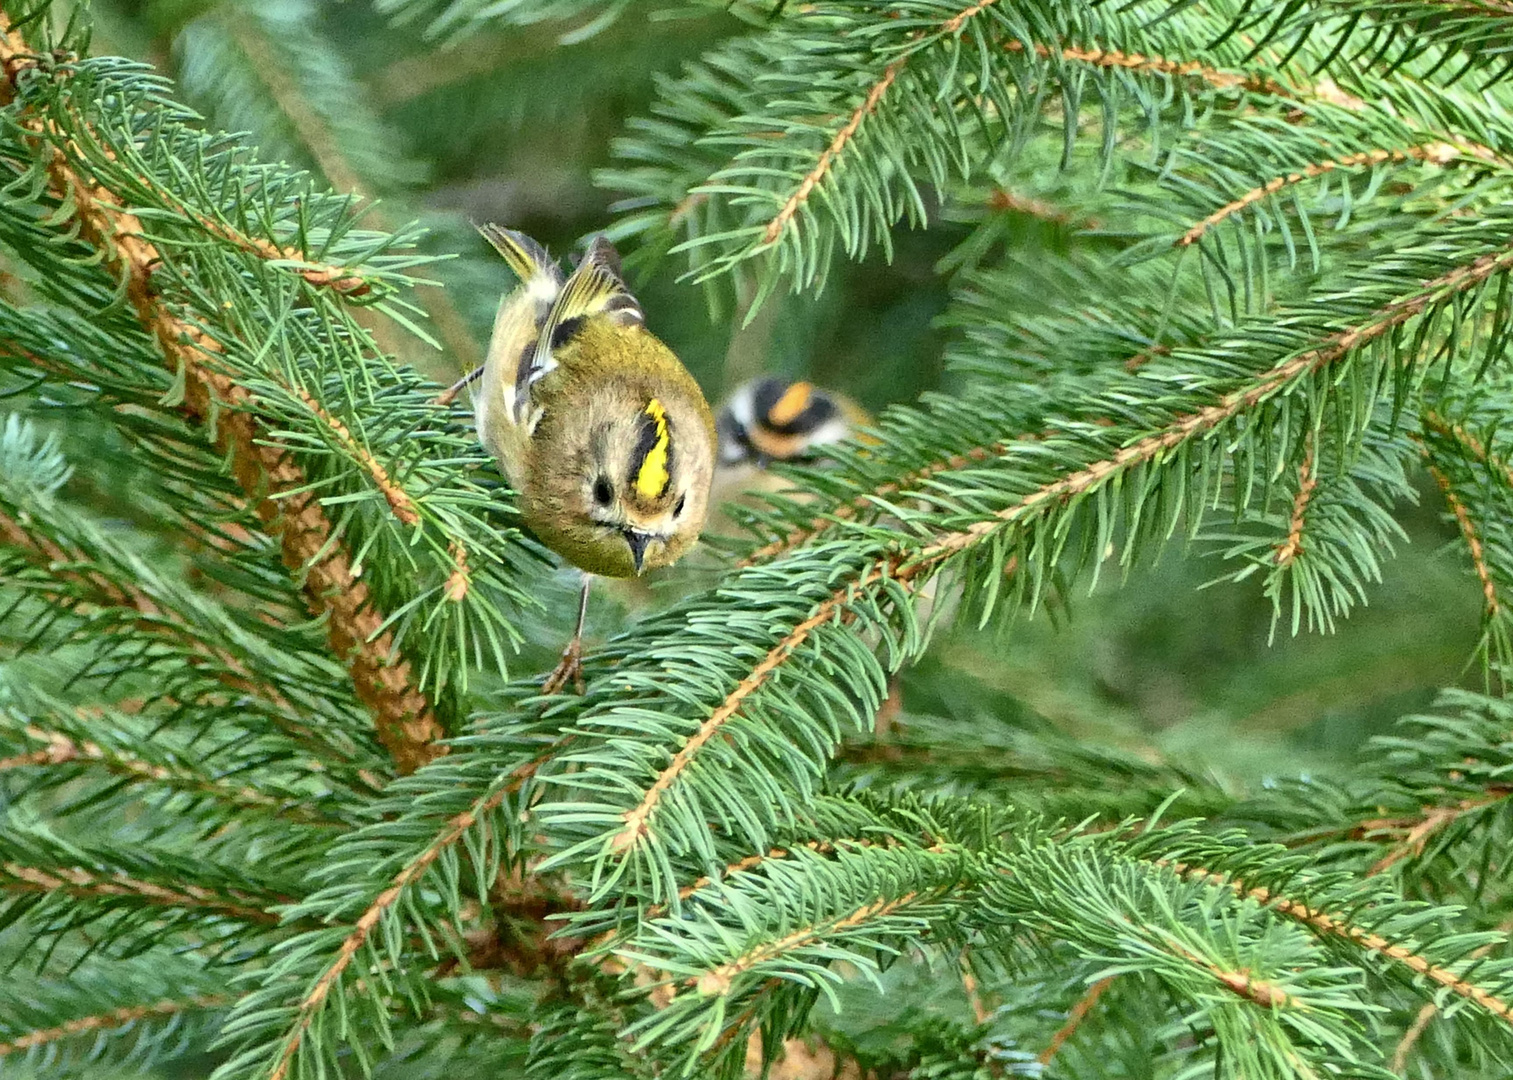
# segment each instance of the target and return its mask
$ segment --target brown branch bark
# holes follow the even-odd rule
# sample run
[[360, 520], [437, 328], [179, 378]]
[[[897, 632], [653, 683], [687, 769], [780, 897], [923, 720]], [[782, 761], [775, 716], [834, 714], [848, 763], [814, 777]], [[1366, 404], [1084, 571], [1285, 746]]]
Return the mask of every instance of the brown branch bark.
[[168, 1017], [193, 1009], [216, 1009], [229, 1004], [230, 998], [217, 995], [207, 995], [179, 1001], [165, 999], [150, 1005], [129, 1006], [90, 1016], [77, 1018], [51, 1028], [39, 1029], [0, 1043], [0, 1057], [29, 1050], [75, 1036], [123, 1026], [141, 1021]]
[[1209, 229], [1251, 205], [1284, 188], [1337, 170], [1384, 163], [1412, 160], [1447, 160], [1441, 156], [1446, 149], [1452, 156], [1457, 152], [1446, 144], [1437, 144], [1433, 146], [1415, 146], [1398, 149], [1376, 149], [1309, 164], [1303, 168], [1271, 179], [1215, 211], [1189, 229], [1174, 242], [1174, 246], [1183, 247], [1198, 242]]
[[[1293, 96], [1289, 90], [1268, 77], [1222, 70], [1194, 61], [1178, 62], [1161, 57], [1110, 49], [1064, 46], [1053, 53], [1063, 59], [1103, 68], [1115, 68], [1173, 76], [1197, 78], [1218, 89], [1241, 89], [1252, 92]], [[1053, 56], [1052, 47], [1037, 43], [1032, 50], [1043, 59]], [[1005, 51], [1020, 52], [1025, 50], [1024, 42], [1015, 39], [1004, 44]]]
[[1423, 416], [1423, 425], [1429, 430], [1460, 445], [1462, 449], [1474, 459], [1500, 474], [1509, 487], [1513, 487], [1513, 465], [1490, 450], [1462, 424], [1450, 421], [1438, 412], [1430, 410]]
[[1309, 434], [1303, 460], [1299, 467], [1299, 487], [1294, 497], [1287, 539], [1276, 548], [1276, 562], [1281, 566], [1289, 566], [1303, 551], [1303, 535], [1306, 515], [1309, 503], [1317, 485], [1317, 477], [1314, 465], [1313, 435]]
[[[315, 809], [273, 796], [250, 786], [231, 784], [186, 770], [172, 768], [146, 761], [116, 749], [109, 749], [87, 739], [81, 739], [32, 722], [23, 730], [27, 738], [45, 745], [37, 750], [0, 760], [0, 770], [21, 767], [55, 766], [71, 763], [93, 764], [115, 774], [165, 785], [210, 796], [229, 805], [259, 810], [275, 810], [282, 815], [310, 823], [332, 823]], [[79, 713], [88, 715], [88, 711], [80, 708]]]
[[1043, 1065], [1049, 1064], [1063, 1046], [1075, 1033], [1114, 980], [1112, 976], [1093, 983], [1069, 1012], [1067, 1021], [1055, 1032], [1047, 1045], [1038, 1056], [1037, 1060]]
[[275, 906], [294, 902], [294, 898], [283, 896], [253, 897], [232, 891], [225, 894], [187, 884], [170, 887], [120, 874], [103, 876], [81, 868], [43, 869], [9, 861], [0, 867], [7, 880], [0, 880], [0, 892], [61, 894], [84, 899], [96, 899], [108, 897], [131, 897], [154, 905], [215, 912], [246, 921], [267, 925], [277, 925], [281, 917], [269, 909]]
[[786, 951], [822, 940], [823, 935], [861, 924], [869, 919], [889, 914], [917, 898], [917, 894], [912, 892], [891, 900], [879, 900], [861, 907], [843, 918], [826, 922], [823, 926], [807, 926], [775, 940], [756, 947], [728, 962], [686, 979], [685, 983], [701, 994], [711, 996], [728, 994], [732, 988], [734, 979], [758, 964], [781, 955]]
[[[332, 526], [318, 500], [305, 488], [304, 472], [282, 448], [269, 443], [256, 420], [252, 394], [228, 373], [222, 343], [168, 309], [152, 285], [152, 276], [162, 256], [143, 236], [142, 224], [116, 197], [70, 163], [68, 155], [44, 120], [34, 118], [21, 121], [44, 144], [51, 144], [48, 171], [53, 195], [70, 208], [81, 237], [102, 252], [105, 264], [124, 282], [127, 301], [171, 368], [185, 373], [184, 407], [200, 422], [214, 421], [217, 444], [228, 456], [233, 475], [251, 500], [264, 527], [281, 542], [285, 564], [300, 577], [311, 612], [326, 618], [331, 646], [349, 667], [359, 698], [373, 711], [378, 737], [402, 772], [409, 772], [436, 756], [444, 733], [427, 700], [414, 685], [408, 662], [398, 654], [391, 632], [382, 629], [383, 615], [373, 606], [366, 585], [353, 574], [349, 556], [340, 544], [331, 543]], [[6, 76], [0, 83], [0, 106], [13, 102], [16, 74], [36, 62], [25, 40], [0, 15], [0, 64]]]
[[1263, 887], [1252, 887], [1227, 875], [1208, 871], [1203, 868], [1173, 862], [1164, 864], [1183, 876], [1201, 879], [1233, 890], [1238, 894], [1297, 921], [1319, 933], [1342, 938], [1403, 966], [1458, 995], [1473, 1002], [1513, 1026], [1513, 1006], [1444, 967], [1437, 965], [1405, 946], [1394, 944], [1382, 936], [1353, 925], [1345, 915], [1314, 909], [1301, 902], [1278, 895]]
[[1484, 613], [1487, 619], [1497, 618], [1501, 607], [1498, 588], [1485, 554], [1479, 531], [1471, 514], [1464, 502], [1455, 491], [1449, 477], [1431, 460], [1427, 467], [1440, 489], [1448, 507], [1455, 518], [1465, 541], [1473, 569], [1480, 583], [1484, 600]]

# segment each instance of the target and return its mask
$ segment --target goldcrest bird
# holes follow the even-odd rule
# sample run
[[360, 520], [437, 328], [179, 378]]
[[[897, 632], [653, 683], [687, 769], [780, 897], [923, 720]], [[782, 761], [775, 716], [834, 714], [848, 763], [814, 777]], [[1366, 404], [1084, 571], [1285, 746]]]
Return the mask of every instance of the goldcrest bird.
[[824, 447], [847, 438], [856, 427], [871, 423], [871, 417], [847, 396], [815, 387], [806, 381], [794, 381], [778, 376], [763, 376], [741, 385], [722, 407], [717, 423], [719, 439], [719, 463], [727, 467], [750, 461], [762, 465], [772, 461], [804, 461], [820, 456]]
[[553, 694], [571, 678], [580, 683], [581, 640], [592, 576], [627, 577], [675, 563], [698, 539], [707, 511], [716, 447], [715, 422], [701, 389], [672, 351], [645, 328], [643, 310], [621, 280], [618, 253], [603, 236], [596, 239], [567, 278], [539, 244], [522, 234], [490, 224], [479, 229], [519, 278], [520, 285], [501, 300], [484, 364], [442, 395], [446, 401], [477, 379], [474, 407], [479, 436], [519, 495], [519, 509], [526, 524], [544, 544], [585, 572], [575, 633], [542, 691]]
[[857, 427], [871, 423], [871, 418], [858, 404], [842, 394], [778, 376], [763, 376], [741, 385], [722, 406], [717, 421], [719, 453], [710, 505], [725, 509], [715, 515], [712, 530], [718, 532], [740, 532], [739, 523], [726, 512], [730, 506], [760, 501], [762, 494], [793, 494], [791, 482], [766, 468], [771, 462], [808, 463], [823, 457], [826, 448], [856, 434]]

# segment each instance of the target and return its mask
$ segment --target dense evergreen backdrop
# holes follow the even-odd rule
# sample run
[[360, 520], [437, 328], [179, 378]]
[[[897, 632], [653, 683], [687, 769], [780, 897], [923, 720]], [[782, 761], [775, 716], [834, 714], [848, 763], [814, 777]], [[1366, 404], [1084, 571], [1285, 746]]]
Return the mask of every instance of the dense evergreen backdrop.
[[[946, 0], [806, 4], [440, 0], [97, 0], [86, 10], [9, 0], [0, 64], [0, 809], [0, 1076], [736, 1076], [771, 1066], [774, 1076], [1503, 1077], [1513, 1069], [1506, 862], [1513, 715], [1502, 698], [1512, 574], [1507, 361], [1513, 11], [1491, 0], [1097, 4]], [[547, 701], [532, 692], [572, 624], [575, 582], [518, 529], [502, 482], [436, 388], [477, 362], [507, 272], [469, 222], [501, 221], [564, 251], [600, 229], [620, 243], [651, 323], [716, 399], [755, 373], [778, 371], [844, 390], [881, 415], [881, 441], [799, 479], [811, 498], [777, 505], [670, 573], [605, 591], [592, 613], [589, 694]]]

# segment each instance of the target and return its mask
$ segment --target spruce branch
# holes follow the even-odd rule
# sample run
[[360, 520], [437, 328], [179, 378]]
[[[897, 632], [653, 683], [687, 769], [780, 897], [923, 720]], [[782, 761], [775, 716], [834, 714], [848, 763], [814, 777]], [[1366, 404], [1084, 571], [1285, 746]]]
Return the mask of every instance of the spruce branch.
[[1177, 247], [1184, 247], [1200, 241], [1209, 230], [1250, 206], [1290, 186], [1342, 169], [1347, 169], [1413, 160], [1443, 161], [1455, 153], [1455, 149], [1445, 144], [1364, 151], [1309, 164], [1303, 168], [1269, 180], [1264, 184], [1250, 190], [1216, 210], [1182, 234], [1173, 244]]
[[1050, 842], [1038, 834], [1012, 838], [994, 864], [998, 874], [985, 887], [984, 914], [1004, 931], [1016, 930], [1063, 941], [1106, 976], [1136, 975], [1155, 980], [1180, 998], [1202, 1003], [1201, 1014], [1223, 1064], [1221, 1075], [1270, 1076], [1322, 1075], [1329, 1061], [1346, 1063], [1368, 1075], [1382, 1075], [1368, 1064], [1376, 1050], [1362, 1036], [1356, 1021], [1368, 1011], [1359, 971], [1322, 964], [1321, 946], [1299, 928], [1275, 922], [1263, 908], [1237, 902], [1233, 893], [1171, 874], [1165, 887], [1150, 876], [1170, 873], [1164, 867], [1145, 862], [1140, 855], [1161, 845], [1157, 831], [1131, 843], [1121, 833], [1074, 836]]
[[[288, 568], [303, 575], [303, 588], [313, 613], [326, 617], [332, 648], [349, 666], [358, 696], [374, 713], [378, 736], [402, 773], [411, 771], [436, 754], [443, 731], [424, 695], [415, 687], [408, 661], [398, 655], [392, 632], [383, 629], [384, 617], [372, 606], [367, 585], [353, 574], [349, 555], [332, 540], [332, 526], [318, 500], [307, 489], [305, 474], [278, 445], [260, 434], [250, 392], [228, 373], [221, 344], [202, 329], [167, 310], [150, 281], [161, 260], [156, 247], [144, 238], [144, 224], [110, 193], [78, 170], [61, 147], [54, 147], [48, 173], [53, 196], [69, 207], [82, 236], [103, 253], [106, 264], [115, 272], [144, 330], [155, 339], [170, 369], [183, 372], [185, 408], [204, 424], [214, 420], [217, 442], [230, 457], [232, 470], [266, 528], [280, 539]], [[0, 63], [7, 76], [0, 88], [0, 105], [15, 102], [17, 74], [36, 65], [35, 54], [5, 16], [0, 16]], [[44, 144], [57, 138], [47, 120], [35, 117], [22, 121]]]
[[1404, 858], [1421, 856], [1426, 845], [1434, 835], [1465, 817], [1501, 803], [1513, 794], [1513, 787], [1505, 789], [1490, 788], [1485, 796], [1463, 799], [1451, 806], [1425, 806], [1419, 816], [1403, 819], [1373, 819], [1359, 823], [1358, 832], [1363, 839], [1375, 841], [1388, 837], [1400, 837], [1387, 852], [1370, 867], [1369, 874], [1383, 873]]
[[[712, 736], [731, 728], [805, 644], [875, 586], [888, 582], [895, 613], [903, 607], [912, 585], [936, 574], [959, 557], [970, 555], [1010, 530], [1028, 533], [1036, 523], [1082, 500], [1135, 469], [1160, 462], [1182, 446], [1202, 440], [1270, 400], [1296, 390], [1320, 370], [1344, 359], [1417, 317], [1513, 267], [1513, 248], [1502, 247], [1451, 267], [1366, 313], [1352, 325], [1324, 333], [1302, 347], [1289, 349], [1271, 367], [1237, 381], [1216, 400], [1137, 437], [1123, 439], [1110, 455], [1064, 466], [1056, 475], [988, 512], [975, 506], [965, 527], [924, 530], [919, 542], [897, 553], [856, 562], [841, 575], [832, 570], [825, 595], [804, 606], [804, 614], [734, 681], [734, 687], [676, 742], [679, 748], [638, 790], [630, 806], [614, 814], [617, 825], [606, 834], [593, 832], [549, 860], [547, 866], [558, 866], [594, 851], [595, 893], [600, 895], [634, 864], [638, 873], [651, 874], [652, 902], [664, 901], [677, 892], [659, 865], [663, 843], [648, 822], [675, 787], [688, 798], [714, 797], [714, 793], [695, 794], [702, 784], [688, 780], [690, 765], [712, 748], [727, 752]], [[627, 792], [625, 765], [609, 770], [600, 749], [568, 755], [567, 760], [593, 763], [594, 771], [567, 782], [615, 794], [593, 811], [566, 801], [544, 809], [545, 820], [583, 824], [608, 817], [612, 803]], [[672, 829], [680, 845], [708, 846], [681, 824]], [[754, 820], [771, 819], [772, 812], [744, 803]], [[994, 577], [1000, 576], [1006, 550], [1000, 546]], [[612, 758], [632, 752], [622, 738]], [[904, 507], [895, 509], [907, 522], [913, 515]], [[760, 833], [752, 832], [750, 842], [764, 845]], [[845, 619], [840, 620], [836, 638], [844, 636]], [[1023, 454], [1046, 443], [1014, 449]]]
[[65, 611], [75, 617], [62, 639], [86, 642], [96, 664], [106, 664], [112, 656], [130, 655], [132, 667], [144, 672], [161, 667], [167, 675], [157, 693], [178, 712], [190, 705], [211, 709], [221, 708], [230, 694], [244, 708], [263, 713], [285, 734], [330, 763], [334, 776], [363, 781], [353, 768], [371, 763], [370, 751], [342, 729], [348, 720], [339, 698], [327, 693], [312, 697], [303, 676], [323, 678], [340, 668], [301, 656], [298, 641], [264, 642], [262, 620], [238, 616], [223, 605], [170, 579], [132, 552], [123, 551], [111, 535], [65, 504], [55, 494], [69, 470], [54, 438], [39, 440], [34, 428], [10, 416], [0, 433], [0, 558], [28, 597], [48, 603], [51, 619], [28, 630], [34, 650], [58, 642], [45, 628], [62, 623]]
[[1292, 503], [1286, 539], [1276, 548], [1276, 562], [1282, 566], [1290, 565], [1302, 553], [1305, 521], [1310, 501], [1318, 483], [1318, 479], [1314, 458], [1313, 440], [1311, 436], [1305, 443], [1303, 460], [1298, 469], [1298, 487]]
[[[275, 815], [300, 823], [331, 825], [343, 822], [330, 807], [322, 773], [265, 750], [238, 734], [226, 739], [224, 747], [170, 738], [162, 731], [152, 738], [142, 737], [147, 725], [117, 709], [68, 705], [31, 688], [21, 694], [11, 687], [11, 693], [25, 702], [25, 708], [0, 706], [0, 747], [9, 744], [18, 751], [0, 760], [0, 771], [31, 767], [87, 777], [103, 774], [124, 779], [135, 797], [155, 789], [211, 801], [226, 808]], [[100, 789], [92, 789], [90, 800], [100, 798]]]
[[1086, 992], [1080, 997], [1071, 1010], [1065, 1023], [1055, 1032], [1045, 1048], [1038, 1055], [1037, 1060], [1043, 1065], [1049, 1065], [1061, 1048], [1075, 1033], [1095, 1007], [1102, 996], [1114, 982], [1114, 977], [1110, 976], [1098, 980], [1089, 986]]
[[[816, 606], [814, 613], [800, 623], [762, 658], [681, 747], [668, 766], [657, 775], [639, 804], [626, 812], [624, 828], [611, 841], [611, 851], [622, 852], [636, 845], [646, 836], [647, 826], [664, 794], [675, 782], [702, 747], [719, 732], [723, 724], [737, 713], [745, 699], [760, 688], [763, 684], [816, 629], [840, 615], [843, 622], [846, 614], [839, 610], [849, 596], [852, 587], [847, 586]], [[864, 587], [882, 576], [883, 570], [879, 567], [867, 573], [857, 587]]]
[[1481, 584], [1484, 601], [1484, 615], [1489, 620], [1496, 620], [1501, 610], [1497, 587], [1485, 556], [1478, 528], [1464, 502], [1455, 491], [1449, 479], [1439, 467], [1431, 464], [1429, 470], [1444, 496], [1447, 506], [1458, 524], [1476, 575]]
[[346, 157], [340, 150], [325, 119], [318, 115], [310, 105], [308, 97], [286, 74], [282, 57], [251, 21], [232, 7], [227, 9], [225, 17], [233, 41], [246, 54], [251, 68], [262, 79], [269, 94], [292, 125], [299, 143], [310, 152], [320, 172], [335, 189], [352, 192], [360, 197], [368, 197], [365, 180], [347, 165]]
[[[794, 217], [832, 168], [832, 164], [843, 152], [867, 116], [873, 113], [907, 61], [907, 57], [902, 57], [886, 67], [878, 81], [869, 89], [865, 98], [821, 153], [812, 170], [804, 176], [794, 192], [765, 227], [762, 234], [762, 243], [767, 246], [776, 243], [782, 236]], [[978, 4], [949, 21], [954, 22], [980, 9], [984, 5]]]
[[519, 788], [505, 785], [472, 807], [448, 821], [444, 830], [432, 843], [401, 868], [388, 888], [379, 894], [354, 922], [351, 932], [342, 940], [329, 964], [318, 975], [300, 1002], [297, 1014], [290, 1025], [268, 1075], [270, 1080], [282, 1080], [287, 1075], [310, 1027], [322, 1010], [334, 988], [338, 986], [346, 970], [389, 910], [404, 897], [407, 889], [430, 868], [433, 863], [477, 824], [480, 818], [493, 812]]
[[[1226, 36], [1242, 31], [1258, 51], [1285, 42], [1284, 48], [1296, 49], [1307, 44], [1329, 59], [1328, 69], [1345, 76], [1369, 65], [1389, 70], [1408, 69], [1414, 78], [1433, 86], [1451, 86], [1474, 72], [1482, 72], [1489, 86], [1509, 70], [1500, 58], [1508, 49], [1510, 8], [1500, 0], [1393, 0], [1377, 5], [1356, 0], [1333, 0], [1326, 4], [1291, 5], [1271, 3], [1254, 7], [1242, 5], [1219, 16], [1216, 32]], [[1497, 67], [1494, 74], [1483, 69]]]
[[19, 1069], [59, 1075], [111, 1067], [138, 1072], [172, 1064], [174, 1059], [204, 1048], [217, 1017], [231, 999], [224, 986], [224, 971], [189, 957], [181, 950], [157, 948], [135, 957], [119, 957], [91, 951], [87, 942], [72, 937], [50, 954], [50, 965], [67, 974], [40, 972], [35, 939], [14, 940], [34, 928], [24, 918], [4, 950], [9, 977], [0, 997], [0, 1059], [7, 1070]]
[[[1278, 95], [1289, 98], [1297, 96], [1298, 88], [1280, 83], [1269, 75], [1223, 69], [1200, 61], [1184, 61], [1113, 48], [1064, 46], [1056, 47], [1042, 43], [1036, 43], [1027, 48], [1041, 59], [1053, 58], [1091, 67], [1198, 80], [1217, 90], [1239, 90], [1266, 95]], [[1023, 53], [1027, 47], [1024, 42], [1016, 39], [1007, 42], [1002, 46], [1008, 53]]]
[[[147, 193], [178, 220], [192, 223], [207, 235], [267, 262], [275, 267], [292, 271], [316, 289], [331, 289], [337, 295], [354, 301], [384, 295], [390, 284], [349, 266], [333, 265], [312, 258], [309, 251], [298, 247], [278, 244], [266, 238], [252, 235], [218, 211], [207, 213], [192, 207], [179, 194], [146, 173], [134, 177]], [[138, 211], [145, 221], [154, 220], [154, 210]]]
[[1513, 654], [1509, 639], [1506, 607], [1502, 601], [1502, 587], [1507, 578], [1507, 541], [1499, 515], [1491, 507], [1506, 501], [1512, 492], [1509, 473], [1463, 425], [1450, 423], [1437, 414], [1424, 419], [1422, 433], [1414, 437], [1418, 448], [1445, 501], [1446, 507], [1459, 531], [1482, 593], [1483, 648], [1500, 663]]
[[[455, 751], [395, 784], [375, 811], [375, 822], [340, 840], [326, 858], [319, 876], [325, 884], [289, 911], [288, 919], [317, 920], [321, 925], [290, 940], [259, 986], [236, 1003], [221, 1038], [239, 1047], [216, 1077], [299, 1077], [333, 1060], [339, 1049], [323, 1027], [332, 1009], [349, 1010], [355, 1001], [369, 1002], [381, 1031], [387, 1031], [390, 1003], [384, 989], [412, 963], [436, 966], [438, 937], [461, 958], [465, 857], [479, 903], [539, 924], [554, 908], [510, 903], [510, 897], [493, 895], [511, 869], [521, 867], [529, 844], [520, 831], [536, 774], [558, 750], [558, 739], [539, 739], [511, 724], [506, 731], [478, 731], [455, 740]], [[535, 969], [510, 953], [532, 947], [497, 935], [474, 953], [487, 965]], [[522, 877], [515, 884], [522, 893], [535, 883]]]
[[134, 904], [196, 912], [270, 926], [278, 924], [279, 918], [270, 908], [293, 901], [291, 896], [260, 896], [236, 888], [212, 889], [194, 885], [180, 885], [185, 875], [173, 874], [162, 882], [124, 872], [105, 873], [78, 866], [40, 866], [8, 861], [0, 865], [0, 892], [18, 896], [64, 897], [85, 901], [127, 901]]
[[1490, 452], [1482, 440], [1468, 430], [1463, 423], [1449, 420], [1437, 410], [1430, 409], [1423, 414], [1423, 423], [1427, 430], [1457, 444], [1476, 461], [1502, 474], [1507, 480], [1509, 486], [1513, 488], [1513, 465], [1497, 454]]
[[209, 1010], [223, 1008], [230, 1000], [222, 995], [201, 995], [180, 1000], [165, 999], [148, 1005], [125, 1006], [94, 1015], [75, 1018], [57, 1026], [36, 1030], [0, 1041], [0, 1057], [32, 1050], [62, 1040], [146, 1021], [171, 1017], [189, 1010]]
[[1010, 443], [1032, 440], [1035, 435], [1025, 434], [1016, 439], [988, 446], [973, 447], [962, 453], [950, 455], [887, 481], [831, 510], [824, 516], [811, 519], [807, 525], [792, 530], [782, 537], [754, 549], [736, 562], [737, 569], [753, 566], [820, 539], [837, 521], [850, 519], [875, 504], [873, 500], [905, 494], [916, 489], [936, 474], [965, 468], [974, 463], [983, 463], [1005, 452]]
[[1253, 886], [1233, 875], [1213, 872], [1200, 867], [1174, 862], [1169, 865], [1178, 874], [1222, 886], [1296, 921], [1319, 935], [1344, 940], [1435, 983], [1457, 996], [1472, 1002], [1508, 1025], [1513, 1026], [1513, 1006], [1484, 987], [1460, 975], [1448, 966], [1437, 964], [1410, 946], [1365, 929], [1346, 914], [1322, 910], [1279, 894], [1263, 886]]

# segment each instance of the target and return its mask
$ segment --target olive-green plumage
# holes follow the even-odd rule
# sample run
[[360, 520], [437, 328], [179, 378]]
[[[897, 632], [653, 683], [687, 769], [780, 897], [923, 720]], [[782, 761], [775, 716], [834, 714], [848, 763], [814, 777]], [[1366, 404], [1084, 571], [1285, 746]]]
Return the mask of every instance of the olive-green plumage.
[[540, 247], [524, 236], [490, 226], [482, 230], [520, 276], [522, 285], [502, 300], [475, 404], [480, 435], [520, 495], [520, 508], [527, 524], [545, 544], [585, 572], [621, 578], [674, 563], [695, 543], [705, 519], [716, 444], [714, 420], [700, 388], [671, 350], [644, 327], [640, 308], [618, 277], [618, 258], [606, 241], [598, 240], [566, 280]]
[[[560, 366], [539, 381], [532, 397], [544, 410], [534, 435], [524, 447], [520, 474], [521, 510], [529, 526], [548, 546], [585, 571], [621, 578], [676, 562], [696, 540], [705, 518], [715, 439], [713, 418], [699, 387], [668, 348], [642, 327], [617, 327], [602, 318], [589, 320], [577, 336], [556, 354]], [[636, 486], [633, 454], [645, 424], [646, 406], [656, 400], [666, 414], [670, 484], [650, 498]], [[611, 512], [623, 515], [624, 524], [653, 537], [646, 547], [641, 568], [635, 567], [630, 546], [595, 517], [594, 487], [601, 475], [609, 478], [615, 492]], [[612, 357], [613, 378], [604, 378], [602, 357]]]

